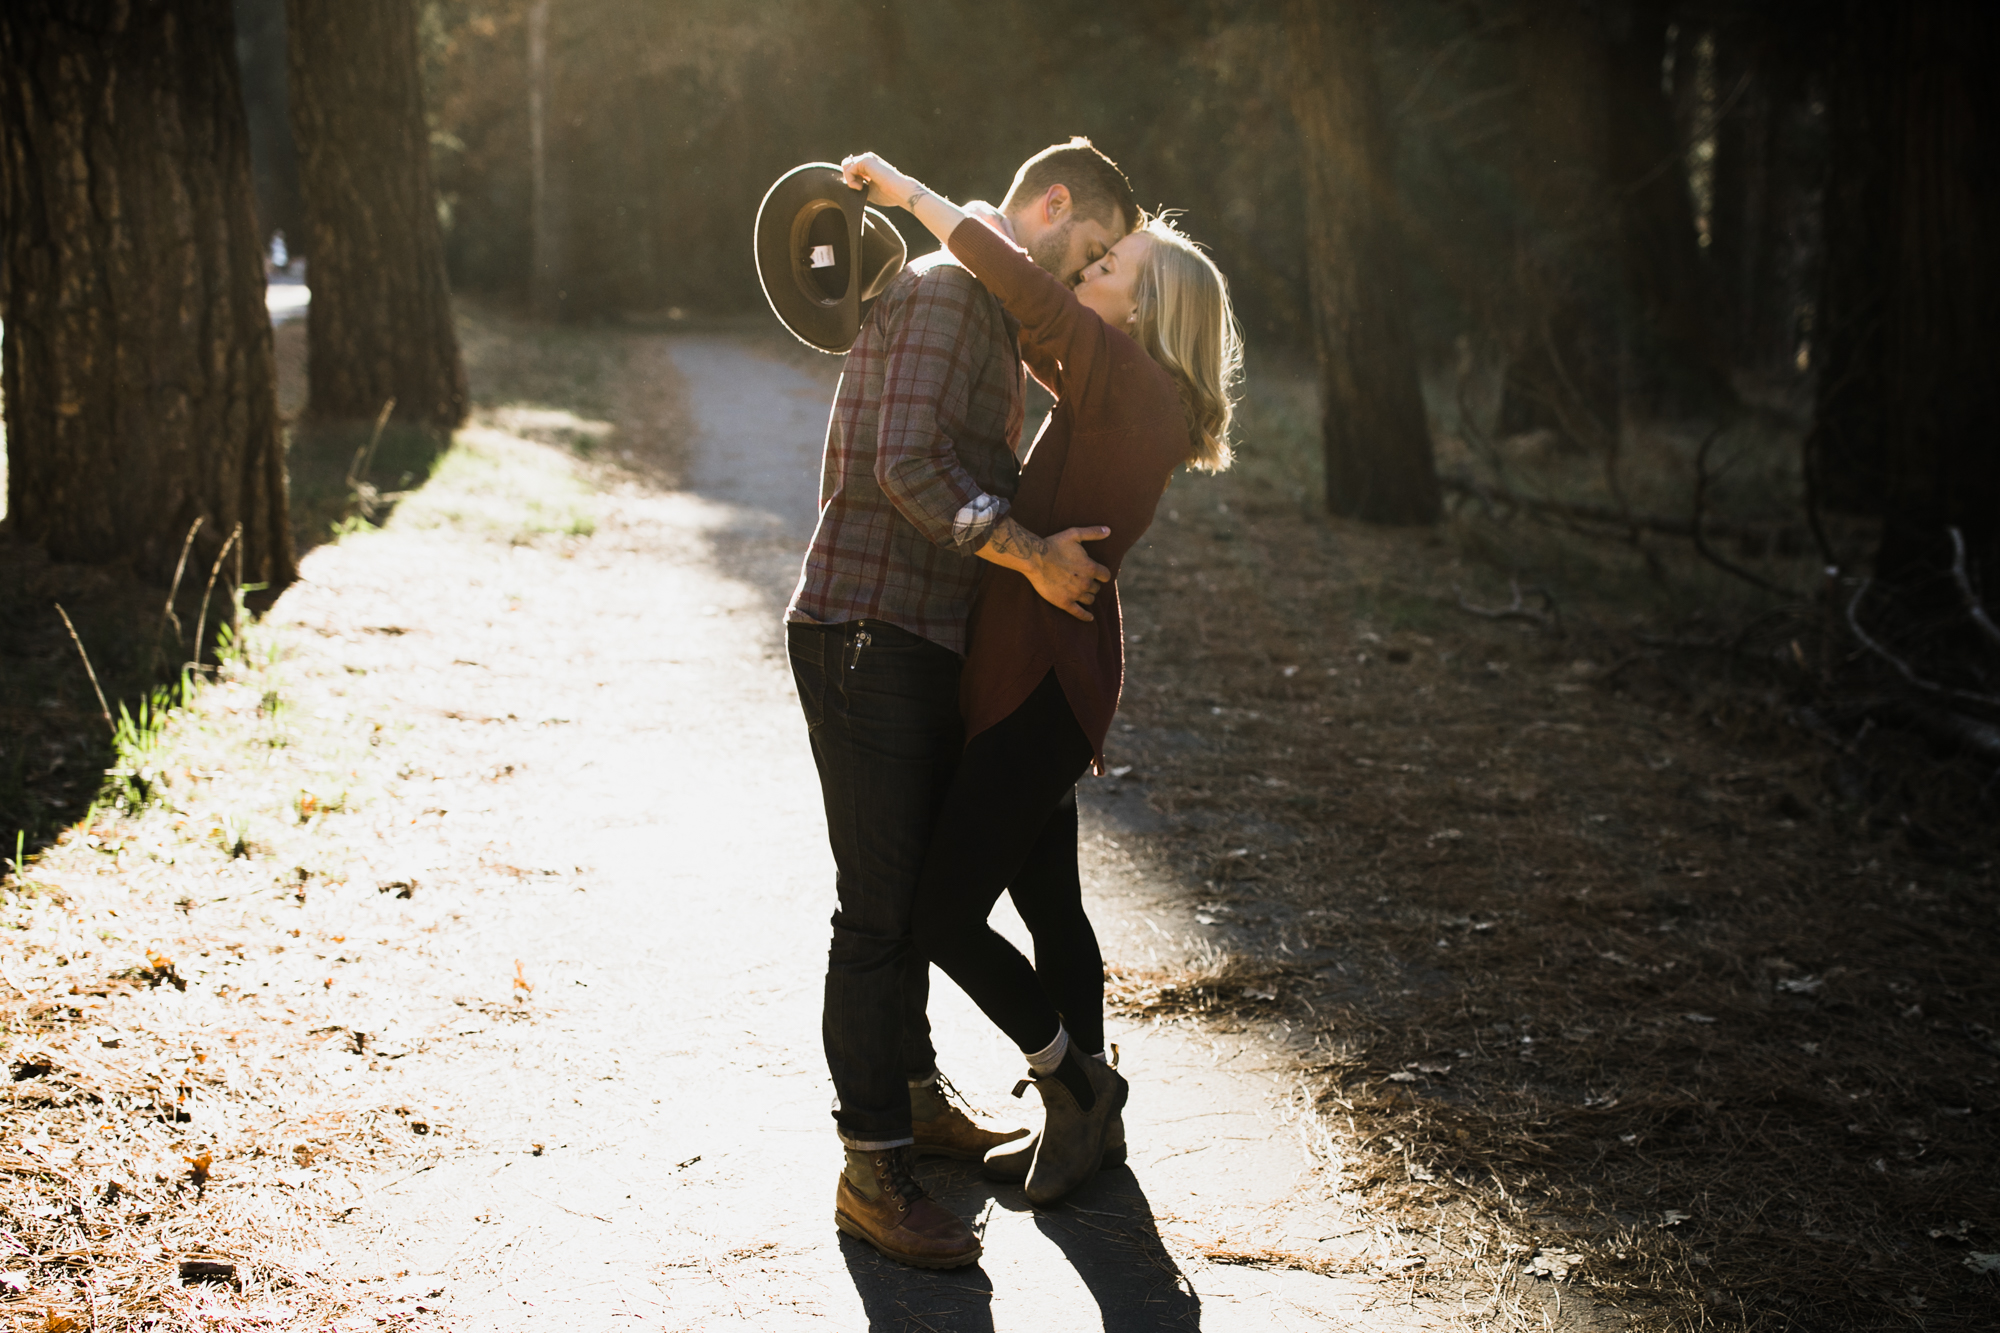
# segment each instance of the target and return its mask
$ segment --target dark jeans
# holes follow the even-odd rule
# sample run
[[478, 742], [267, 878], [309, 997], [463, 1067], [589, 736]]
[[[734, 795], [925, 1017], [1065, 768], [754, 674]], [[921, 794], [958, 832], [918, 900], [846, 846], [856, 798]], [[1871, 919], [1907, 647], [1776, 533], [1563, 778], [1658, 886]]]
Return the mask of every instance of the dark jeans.
[[787, 625], [788, 650], [821, 782], [837, 888], [823, 1010], [823, 1042], [836, 1093], [834, 1114], [840, 1137], [851, 1148], [876, 1149], [912, 1143], [907, 1083], [929, 1076], [936, 1064], [927, 1015], [929, 966], [910, 946], [911, 911], [918, 875], [964, 741], [958, 699], [960, 656], [891, 624], [862, 621], [830, 626]]
[[[1082, 1055], [1103, 1051], [1103, 968], [1098, 943], [1081, 902], [1075, 786], [1092, 758], [1092, 750], [1052, 671], [1017, 711], [967, 744], [939, 818], [919, 882], [913, 929], [917, 951], [942, 968], [1025, 1053], [1044, 1049], [1065, 1025]], [[1008, 892], [1035, 942], [1034, 965], [986, 923], [1001, 891]]]

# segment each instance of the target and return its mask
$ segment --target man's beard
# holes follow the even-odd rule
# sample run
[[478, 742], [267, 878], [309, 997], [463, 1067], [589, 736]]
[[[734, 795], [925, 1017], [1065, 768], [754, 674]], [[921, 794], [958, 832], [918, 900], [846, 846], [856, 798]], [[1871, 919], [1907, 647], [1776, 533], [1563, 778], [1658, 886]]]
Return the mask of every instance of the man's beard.
[[1070, 271], [1066, 269], [1069, 258], [1072, 235], [1076, 219], [1073, 215], [1045, 233], [1027, 248], [1030, 257], [1039, 267], [1073, 287], [1081, 270]]

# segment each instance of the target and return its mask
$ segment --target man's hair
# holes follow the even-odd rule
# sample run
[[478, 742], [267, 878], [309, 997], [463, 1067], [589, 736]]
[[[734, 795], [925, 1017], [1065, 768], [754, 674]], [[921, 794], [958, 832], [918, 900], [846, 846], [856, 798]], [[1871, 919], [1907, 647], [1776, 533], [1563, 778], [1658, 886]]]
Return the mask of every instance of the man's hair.
[[1129, 231], [1138, 224], [1140, 213], [1130, 184], [1120, 169], [1085, 137], [1076, 136], [1064, 144], [1051, 145], [1026, 160], [1018, 170], [1001, 208], [1006, 213], [1042, 195], [1057, 183], [1068, 188], [1076, 215], [1113, 226], [1113, 211], [1122, 212], [1124, 230]]

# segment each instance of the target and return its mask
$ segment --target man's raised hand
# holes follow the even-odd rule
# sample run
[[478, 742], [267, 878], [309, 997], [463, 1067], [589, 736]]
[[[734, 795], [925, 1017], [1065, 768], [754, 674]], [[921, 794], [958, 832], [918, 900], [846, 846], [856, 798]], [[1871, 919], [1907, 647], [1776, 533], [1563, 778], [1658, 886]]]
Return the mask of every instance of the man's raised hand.
[[874, 152], [846, 156], [841, 163], [843, 179], [850, 188], [865, 189], [868, 193], [868, 201], [896, 207], [904, 207], [910, 195], [920, 188], [914, 179], [899, 171]]

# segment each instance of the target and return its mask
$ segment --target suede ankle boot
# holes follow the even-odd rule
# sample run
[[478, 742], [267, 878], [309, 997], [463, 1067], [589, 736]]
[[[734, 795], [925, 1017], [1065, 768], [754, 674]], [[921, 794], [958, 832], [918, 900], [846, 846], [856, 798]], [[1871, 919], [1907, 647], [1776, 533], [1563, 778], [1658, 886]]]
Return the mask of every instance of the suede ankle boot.
[[1054, 1074], [1034, 1076], [1017, 1087], [1017, 1092], [1031, 1082], [1043, 1099], [1045, 1118], [1026, 1177], [1026, 1193], [1031, 1203], [1043, 1205], [1055, 1202], [1092, 1178], [1105, 1162], [1110, 1126], [1126, 1101], [1129, 1085], [1116, 1070], [1091, 1058], [1075, 1061], [1094, 1095], [1091, 1109], [1084, 1111], [1061, 1078]]

